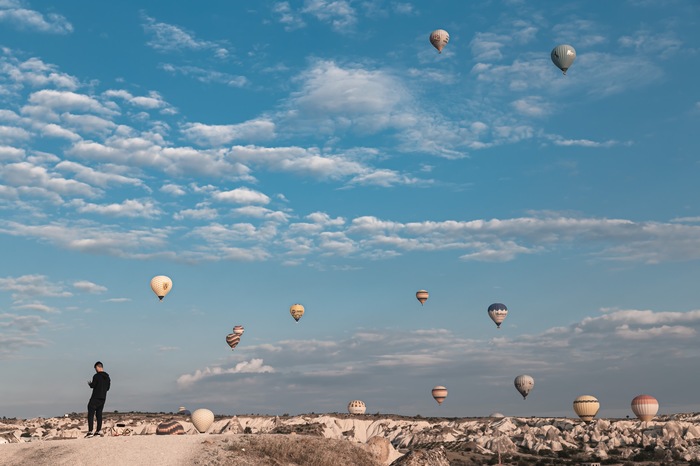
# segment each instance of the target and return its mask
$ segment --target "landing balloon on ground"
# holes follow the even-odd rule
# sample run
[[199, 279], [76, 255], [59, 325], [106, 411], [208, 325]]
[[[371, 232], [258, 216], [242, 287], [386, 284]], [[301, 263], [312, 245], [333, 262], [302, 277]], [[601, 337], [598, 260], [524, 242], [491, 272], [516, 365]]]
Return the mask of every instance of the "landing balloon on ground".
[[303, 305], [299, 304], [295, 304], [290, 307], [290, 313], [297, 323], [303, 315], [305, 311], [305, 309]]
[[159, 275], [152, 278], [150, 285], [153, 291], [158, 297], [161, 300], [171, 291], [172, 287], [172, 280], [168, 277], [163, 275]]
[[226, 341], [233, 351], [240, 341], [241, 337], [244, 332], [244, 327], [239, 325], [238, 325], [233, 328], [233, 332], [226, 336]]
[[432, 390], [432, 395], [439, 405], [445, 400], [448, 394], [448, 390], [443, 386], [435, 386]]
[[576, 58], [576, 50], [570, 45], [562, 44], [557, 46], [552, 50], [551, 55], [552, 62], [561, 70], [565, 76], [567, 71], [571, 66]]
[[587, 395], [583, 395], [576, 398], [573, 403], [573, 408], [576, 414], [585, 422], [590, 422], [597, 414], [599, 410], [600, 405], [598, 400], [593, 396]]
[[515, 387], [518, 391], [523, 397], [525, 400], [529, 393], [534, 386], [534, 380], [531, 376], [523, 374], [516, 377], [514, 381]]
[[429, 297], [429, 295], [428, 291], [422, 289], [416, 292], [416, 297], [419, 302], [420, 302], [422, 306]]
[[437, 49], [440, 54], [442, 49], [446, 46], [449, 41], [449, 33], [442, 29], [438, 29], [433, 31], [430, 35], [430, 43]]
[[508, 313], [508, 309], [504, 304], [500, 303], [494, 303], [489, 306], [487, 311], [489, 316], [497, 326], [499, 328], [506, 317]]

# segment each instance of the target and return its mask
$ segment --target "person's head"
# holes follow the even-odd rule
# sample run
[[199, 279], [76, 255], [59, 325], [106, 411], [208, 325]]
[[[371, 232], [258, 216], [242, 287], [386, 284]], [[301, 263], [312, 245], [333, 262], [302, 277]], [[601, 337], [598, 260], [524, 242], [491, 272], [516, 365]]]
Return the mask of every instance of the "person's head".
[[99, 361], [94, 364], [94, 369], [95, 367], [96, 372], [102, 372], [103, 370], [103, 364]]

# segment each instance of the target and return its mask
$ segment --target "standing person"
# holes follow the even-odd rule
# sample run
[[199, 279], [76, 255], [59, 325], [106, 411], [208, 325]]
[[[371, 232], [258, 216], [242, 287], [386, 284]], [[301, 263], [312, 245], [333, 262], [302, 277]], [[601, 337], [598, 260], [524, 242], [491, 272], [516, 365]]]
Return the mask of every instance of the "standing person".
[[[102, 363], [99, 361], [93, 364], [96, 372], [91, 381], [87, 382], [90, 388], [92, 388], [92, 394], [87, 406], [88, 410], [88, 432], [86, 438], [103, 435], [101, 431], [102, 425], [102, 414], [106, 398], [107, 392], [110, 388], [111, 381], [108, 373], [104, 372]], [[93, 434], [93, 416], [96, 417], [97, 423], [95, 432]]]

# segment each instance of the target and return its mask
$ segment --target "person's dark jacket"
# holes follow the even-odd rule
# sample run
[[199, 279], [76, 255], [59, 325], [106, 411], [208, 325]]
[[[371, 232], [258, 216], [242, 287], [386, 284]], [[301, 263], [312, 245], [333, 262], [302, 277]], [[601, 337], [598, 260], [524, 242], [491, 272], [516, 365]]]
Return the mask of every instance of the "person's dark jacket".
[[101, 371], [103, 372], [97, 372], [93, 377], [92, 381], [89, 385], [92, 389], [91, 399], [106, 399], [107, 392], [110, 388], [111, 381], [109, 376], [107, 372]]

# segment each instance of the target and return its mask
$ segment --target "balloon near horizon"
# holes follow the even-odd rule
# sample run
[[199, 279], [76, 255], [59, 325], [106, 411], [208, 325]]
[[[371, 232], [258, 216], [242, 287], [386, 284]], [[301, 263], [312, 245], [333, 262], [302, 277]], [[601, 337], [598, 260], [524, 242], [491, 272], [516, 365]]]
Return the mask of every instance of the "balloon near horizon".
[[201, 408], [194, 411], [191, 416], [191, 421], [199, 433], [203, 433], [207, 431], [212, 424], [214, 420], [214, 416], [213, 412], [207, 409]]
[[598, 413], [600, 406], [598, 399], [596, 397], [588, 395], [583, 395], [576, 398], [573, 403], [573, 409], [580, 419], [587, 423], [592, 421], [592, 420]]
[[499, 330], [502, 323], [508, 314], [508, 309], [505, 304], [499, 303], [493, 303], [488, 307], [487, 311], [489, 316], [493, 321], [496, 325]]
[[529, 393], [534, 386], [534, 380], [530, 375], [523, 374], [516, 377], [514, 381], [515, 387], [518, 391], [523, 397], [523, 399], [526, 399]]
[[648, 395], [638, 395], [631, 401], [631, 408], [634, 414], [643, 422], [649, 422], [656, 416], [659, 406], [658, 400], [652, 396]]
[[347, 408], [349, 413], [352, 414], [364, 414], [366, 411], [366, 406], [364, 402], [360, 400], [354, 400], [350, 401]]

